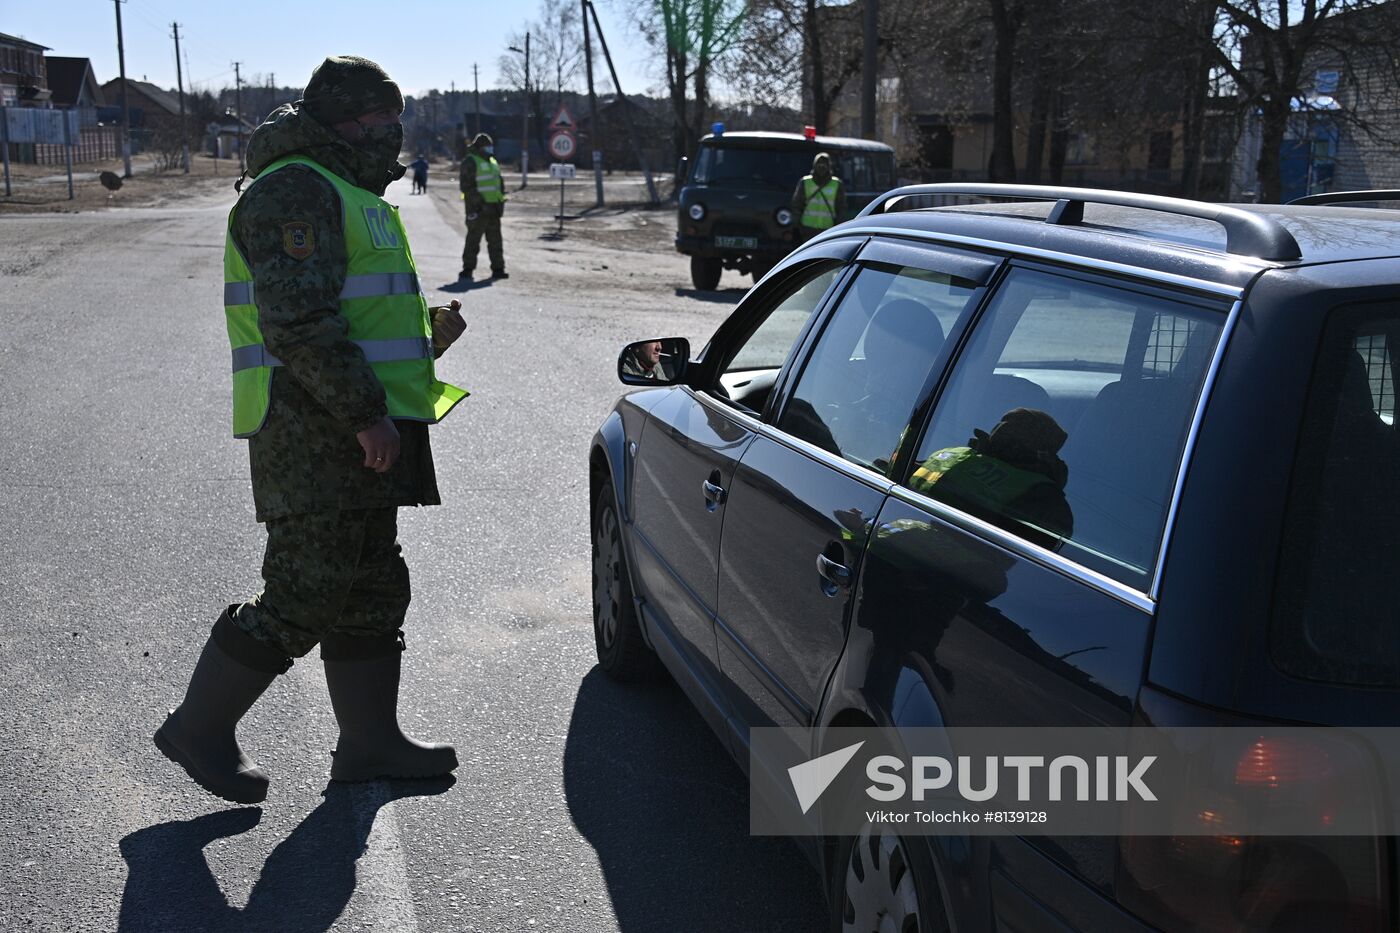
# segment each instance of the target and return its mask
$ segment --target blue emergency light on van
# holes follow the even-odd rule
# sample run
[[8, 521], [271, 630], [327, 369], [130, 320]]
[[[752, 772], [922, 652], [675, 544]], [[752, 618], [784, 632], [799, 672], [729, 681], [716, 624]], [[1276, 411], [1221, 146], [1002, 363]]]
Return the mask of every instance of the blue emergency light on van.
[[725, 126], [723, 122], [716, 122], [712, 124], [711, 131], [716, 136], [722, 136], [725, 130]]

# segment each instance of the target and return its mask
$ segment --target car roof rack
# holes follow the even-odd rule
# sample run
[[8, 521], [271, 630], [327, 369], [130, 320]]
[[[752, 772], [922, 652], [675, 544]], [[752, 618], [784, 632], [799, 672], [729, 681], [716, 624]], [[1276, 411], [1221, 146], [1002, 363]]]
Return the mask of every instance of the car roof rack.
[[1400, 189], [1374, 189], [1372, 190], [1362, 190], [1327, 192], [1305, 196], [1291, 200], [1287, 205], [1310, 206], [1356, 202], [1381, 201], [1400, 201]]
[[1083, 223], [1084, 204], [1112, 205], [1162, 212], [1211, 221], [1220, 224], [1226, 232], [1226, 251], [1232, 254], [1273, 261], [1297, 260], [1302, 257], [1301, 249], [1291, 233], [1276, 219], [1234, 207], [1183, 199], [1127, 192], [1052, 186], [944, 183], [907, 186], [891, 190], [873, 201], [858, 216], [887, 213], [896, 202], [908, 197], [936, 195], [997, 197], [1020, 200], [1044, 200], [1057, 202], [1045, 222], [1056, 225], [1077, 225]]

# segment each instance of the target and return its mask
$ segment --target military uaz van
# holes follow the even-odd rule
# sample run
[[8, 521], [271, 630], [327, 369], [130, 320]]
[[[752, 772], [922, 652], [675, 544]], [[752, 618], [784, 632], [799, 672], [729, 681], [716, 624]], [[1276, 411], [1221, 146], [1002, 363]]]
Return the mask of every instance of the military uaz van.
[[726, 132], [716, 124], [716, 132], [702, 138], [695, 159], [683, 159], [677, 176], [685, 180], [679, 194], [676, 250], [690, 256], [692, 280], [696, 289], [711, 290], [718, 286], [723, 268], [751, 275], [757, 280], [798, 245], [798, 219], [791, 210], [791, 197], [799, 181], [810, 172], [814, 155], [826, 151], [833, 159], [833, 173], [845, 186], [847, 215], [837, 218], [838, 222], [852, 217], [874, 198], [895, 185], [894, 151], [885, 144], [856, 138], [819, 136], [810, 130], [804, 134], [772, 132]]

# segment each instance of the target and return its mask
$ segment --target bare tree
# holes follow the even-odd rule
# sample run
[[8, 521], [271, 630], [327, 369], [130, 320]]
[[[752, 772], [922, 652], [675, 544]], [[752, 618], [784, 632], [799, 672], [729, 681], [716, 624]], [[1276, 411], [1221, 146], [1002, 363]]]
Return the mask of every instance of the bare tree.
[[[1259, 114], [1260, 150], [1257, 165], [1260, 201], [1277, 202], [1282, 196], [1281, 152], [1294, 112], [1309, 110], [1315, 70], [1324, 66], [1338, 69], [1341, 85], [1327, 116], [1377, 138], [1382, 132], [1370, 117], [1379, 83], [1392, 90], [1400, 75], [1400, 5], [1380, 0], [1220, 0], [1214, 62], [1236, 85], [1240, 105]], [[1373, 80], [1378, 73], [1385, 76], [1383, 83]]]

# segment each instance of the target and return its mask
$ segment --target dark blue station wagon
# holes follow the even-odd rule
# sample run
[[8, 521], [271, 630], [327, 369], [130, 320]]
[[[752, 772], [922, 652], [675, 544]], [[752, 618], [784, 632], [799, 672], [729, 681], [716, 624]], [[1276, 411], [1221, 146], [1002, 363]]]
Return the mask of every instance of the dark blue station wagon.
[[[1400, 316], [1400, 212], [1338, 204], [1232, 207], [1093, 190], [942, 185], [897, 190], [793, 253], [753, 288], [695, 359], [680, 338], [631, 345], [618, 365], [624, 383], [649, 387], [624, 396], [596, 434], [590, 453], [596, 643], [601, 668], [618, 679], [644, 678], [663, 664], [745, 769], [751, 727], [798, 727], [821, 755], [834, 726], [926, 727], [1304, 724], [1364, 726], [1400, 724], [1400, 447], [1394, 415]], [[1393, 838], [1231, 839], [1212, 837], [904, 837], [879, 826], [856, 838], [820, 839], [811, 852], [828, 886], [835, 930], [1395, 930], [1397, 852]], [[1201, 805], [1250, 806], [1233, 756], [1200, 774]], [[1326, 784], [1326, 769], [1293, 767], [1280, 779]]]

